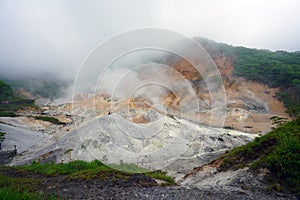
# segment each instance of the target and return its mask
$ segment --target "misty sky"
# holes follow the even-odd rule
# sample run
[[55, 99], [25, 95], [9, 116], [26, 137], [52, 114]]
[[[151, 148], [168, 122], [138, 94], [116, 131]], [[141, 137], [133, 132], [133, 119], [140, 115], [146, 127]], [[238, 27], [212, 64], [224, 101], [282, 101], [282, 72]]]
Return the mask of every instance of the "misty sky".
[[16, 74], [29, 74], [34, 70], [38, 72], [57, 72], [65, 76], [73, 77], [81, 62], [96, 45], [113, 36], [122, 32], [138, 28], [153, 27], [173, 30], [191, 36], [200, 36], [225, 43], [265, 49], [295, 51], [300, 49], [300, 0], [294, 0], [183, 0], [101, 0], [0, 0], [0, 65], [1, 73]]

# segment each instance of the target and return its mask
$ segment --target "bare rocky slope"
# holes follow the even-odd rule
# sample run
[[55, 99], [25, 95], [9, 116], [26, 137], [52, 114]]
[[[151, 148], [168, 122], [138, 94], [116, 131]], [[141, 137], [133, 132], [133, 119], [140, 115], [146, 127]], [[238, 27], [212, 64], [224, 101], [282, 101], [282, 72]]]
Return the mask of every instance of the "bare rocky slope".
[[[272, 88], [265, 84], [239, 77], [233, 75], [234, 65], [233, 57], [228, 57], [224, 53], [217, 49], [213, 49], [210, 45], [202, 45], [208, 52], [217, 66], [222, 78], [226, 93], [226, 102], [227, 104], [225, 126], [230, 127], [237, 130], [254, 133], [266, 133], [270, 131], [272, 126], [270, 119], [274, 115], [287, 117], [289, 116], [285, 113], [286, 109], [283, 103], [278, 98], [277, 92], [279, 92], [279, 88]], [[203, 101], [203, 107], [207, 106], [207, 112], [201, 117], [200, 122], [209, 124], [207, 120], [211, 114], [211, 110], [209, 108], [210, 100], [210, 94], [206, 87], [203, 79], [198, 74], [196, 69], [189, 63], [185, 60], [178, 60], [172, 63], [172, 66], [194, 85], [199, 99]], [[166, 98], [166, 103], [171, 102], [168, 106], [177, 107], [176, 102], [179, 102], [171, 95]], [[189, 117], [192, 119], [196, 117]]]
[[[255, 175], [246, 168], [234, 171], [216, 172], [216, 166], [207, 166], [189, 176], [192, 169], [207, 164], [233, 148], [248, 143], [260, 134], [264, 134], [270, 131], [272, 127], [270, 117], [275, 115], [287, 117], [283, 103], [279, 101], [276, 95], [278, 88], [271, 88], [264, 84], [238, 77], [233, 75], [234, 65], [233, 60], [217, 50], [213, 52], [208, 46], [204, 46], [211, 55], [220, 72], [226, 93], [226, 115], [224, 127], [214, 127], [210, 117], [216, 110], [211, 105], [211, 92], [207, 88], [202, 78], [190, 64], [184, 60], [176, 60], [171, 62], [171, 66], [183, 75], [194, 87], [202, 109], [197, 113], [180, 115], [180, 101], [188, 105], [192, 97], [188, 96], [177, 97], [173, 93], [163, 94], [163, 105], [167, 110], [163, 110], [150, 104], [146, 98], [111, 98], [104, 94], [80, 94], [75, 97], [72, 102], [58, 105], [48, 104], [34, 109], [18, 110], [19, 117], [10, 117], [0, 118], [0, 129], [7, 133], [3, 146], [17, 145], [18, 154], [9, 165], [18, 165], [29, 164], [35, 161], [42, 163], [54, 162], [58, 163], [79, 160], [91, 161], [97, 159], [107, 163], [132, 163], [150, 170], [163, 169], [183, 187], [139, 189], [131, 188], [127, 190], [116, 188], [111, 197], [138, 198], [186, 199], [205, 198], [212, 193], [218, 194], [212, 198], [218, 199], [238, 197], [242, 199], [254, 199], [258, 197], [264, 199], [282, 199], [295, 197], [265, 192], [268, 186], [264, 181], [264, 172]], [[35, 118], [34, 116], [56, 117], [62, 124], [55, 124]], [[177, 76], [173, 76], [170, 81], [175, 80]]]
[[[40, 177], [41, 180], [47, 179], [43, 186], [47, 192], [59, 190], [61, 195], [67, 199], [81, 198], [106, 199], [114, 198], [131, 199], [137, 199], [141, 198], [150, 199], [230, 199], [234, 198], [245, 199], [297, 199], [293, 195], [287, 194], [268, 192], [268, 184], [264, 182], [264, 172], [257, 177], [246, 169], [216, 173], [215, 166], [209, 166], [200, 172], [188, 175], [192, 168], [196, 168], [200, 165], [205, 165], [234, 147], [242, 145], [253, 140], [257, 134], [245, 133], [229, 129], [215, 128], [204, 125], [199, 125], [184, 119], [180, 119], [162, 115], [154, 110], [135, 109], [135, 113], [143, 115], [146, 111], [152, 117], [146, 118], [153, 122], [138, 124], [126, 120], [121, 116], [125, 108], [120, 106], [117, 111], [109, 115], [107, 113], [93, 117], [92, 111], [83, 112], [80, 118], [74, 118], [68, 125], [56, 125], [26, 116], [15, 118], [1, 118], [0, 129], [8, 133], [7, 139], [3, 144], [7, 146], [15, 144], [15, 141], [22, 141], [18, 146], [19, 154], [12, 160], [11, 165], [18, 165], [29, 164], [35, 161], [42, 163], [55, 162], [60, 163], [79, 159], [89, 161], [96, 159], [109, 163], [134, 163], [141, 167], [145, 167], [149, 169], [162, 169], [177, 180], [178, 186], [168, 187], [148, 187], [144, 186], [136, 187], [111, 184], [104, 185], [96, 180], [89, 182], [68, 181], [61, 176], [49, 178]], [[14, 176], [18, 177], [19, 173], [11, 172]], [[142, 134], [152, 135], [150, 138]], [[20, 137], [20, 132], [25, 134]], [[123, 105], [119, 101], [117, 105]], [[73, 120], [77, 120], [76, 125]], [[151, 134], [155, 131], [155, 135]]]

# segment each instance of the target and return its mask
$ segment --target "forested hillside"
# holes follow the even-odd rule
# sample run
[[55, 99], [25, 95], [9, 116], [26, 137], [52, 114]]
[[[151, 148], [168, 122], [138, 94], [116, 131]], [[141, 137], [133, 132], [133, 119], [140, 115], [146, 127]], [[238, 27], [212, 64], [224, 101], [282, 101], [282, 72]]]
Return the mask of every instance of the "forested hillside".
[[0, 79], [4, 80], [4, 81], [12, 87], [14, 91], [18, 91], [19, 92], [23, 90], [27, 92], [33, 97], [29, 97], [36, 99], [41, 98], [56, 99], [65, 95], [65, 91], [68, 87], [69, 86], [71, 81], [67, 81], [62, 79], [57, 78], [53, 75], [39, 75], [32, 77], [30, 76], [26, 77], [12, 78], [2, 77], [0, 74]]
[[13, 90], [10, 85], [7, 84], [1, 80], [0, 81], [0, 116], [13, 116], [16, 114], [9, 112], [2, 112], [5, 111], [16, 111], [21, 108], [29, 106], [34, 106], [34, 100], [29, 99], [25, 99], [21, 97], [14, 94]]
[[288, 109], [300, 110], [300, 51], [294, 52], [276, 51], [252, 49], [244, 47], [235, 47], [202, 38], [196, 38], [204, 47], [212, 57], [213, 57], [216, 52], [220, 52], [234, 61], [234, 68], [233, 73], [235, 76], [239, 76], [266, 84], [271, 87], [279, 87], [280, 91], [278, 94], [278, 98], [280, 98]]

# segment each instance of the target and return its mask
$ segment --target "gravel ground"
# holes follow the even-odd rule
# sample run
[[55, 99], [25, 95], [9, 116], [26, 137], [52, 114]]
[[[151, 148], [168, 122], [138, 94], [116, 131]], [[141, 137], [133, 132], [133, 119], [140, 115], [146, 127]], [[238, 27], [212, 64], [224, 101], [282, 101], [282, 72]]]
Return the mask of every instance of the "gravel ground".
[[159, 199], [164, 200], [179, 200], [184, 199], [193, 200], [193, 199], [197, 200], [201, 199], [206, 200], [240, 199], [238, 200], [249, 199], [271, 200], [288, 199], [297, 199], [287, 195], [265, 194], [267, 193], [243, 191], [245, 192], [237, 191], [219, 190], [211, 188], [212, 189], [204, 189], [194, 188], [190, 189], [181, 187], [150, 187], [146, 188], [132, 187], [127, 188], [109, 188], [103, 189], [93, 188], [86, 190], [81, 190], [80, 192], [69, 194], [65, 196], [69, 199], [129, 199], [127, 200], [136, 199], [151, 199], [155, 200]]
[[21, 172], [11, 169], [0, 170], [0, 173], [16, 178], [29, 178], [40, 181], [35, 191], [45, 194], [46, 196], [53, 195], [58, 196], [63, 199], [73, 199], [77, 200], [86, 199], [126, 199], [130, 200], [139, 199], [152, 199], [173, 200], [186, 199], [190, 200], [207, 199], [211, 200], [218, 199], [237, 199], [241, 200], [246, 199], [274, 200], [285, 199], [298, 199], [290, 194], [278, 194], [274, 192], [268, 192], [258, 189], [252, 190], [248, 188], [239, 186], [222, 186], [207, 188], [192, 188], [176, 186], [158, 186], [154, 179], [151, 178], [142, 174], [138, 174], [124, 178], [116, 179], [116, 174], [112, 172], [112, 173], [99, 174], [99, 176], [90, 180], [78, 179], [71, 179], [68, 175], [48, 176], [33, 173]]

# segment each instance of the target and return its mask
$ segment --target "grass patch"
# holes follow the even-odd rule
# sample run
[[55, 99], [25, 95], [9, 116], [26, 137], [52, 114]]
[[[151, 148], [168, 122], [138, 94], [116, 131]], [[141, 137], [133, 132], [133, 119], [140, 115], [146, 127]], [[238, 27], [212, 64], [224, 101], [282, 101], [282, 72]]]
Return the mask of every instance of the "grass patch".
[[159, 170], [158, 171], [148, 172], [144, 174], [148, 175], [153, 178], [156, 179], [165, 181], [166, 183], [162, 185], [168, 186], [169, 185], [176, 185], [176, 184], [175, 180], [171, 177], [166, 175], [166, 172], [163, 172]]
[[6, 187], [0, 188], [0, 194], [1, 200], [18, 200], [22, 199], [26, 200], [33, 199], [41, 199], [36, 196], [29, 193], [26, 191], [15, 190], [14, 188], [5, 186]]
[[38, 120], [46, 121], [51, 123], [61, 125], [65, 125], [65, 123], [58, 120], [58, 119], [54, 117], [44, 116], [34, 116], [32, 117]]
[[29, 171], [41, 174], [48, 175], [63, 175], [77, 173], [83, 171], [98, 171], [107, 170], [111, 168], [107, 166], [101, 162], [97, 160], [91, 162], [87, 162], [78, 160], [77, 161], [73, 161], [68, 163], [62, 163], [56, 164], [52, 163], [42, 164], [35, 162], [34, 161], [31, 165], [15, 166], [17, 167], [13, 167], [22, 171]]
[[274, 183], [280, 183], [285, 188], [300, 195], [300, 123], [300, 118], [298, 118], [281, 126], [280, 126], [264, 136], [257, 138], [252, 142], [240, 147], [234, 149], [220, 158], [222, 161], [219, 170], [227, 170], [231, 169], [234, 170], [242, 167], [247, 166], [254, 170], [261, 168], [265, 168], [269, 169], [271, 178]]
[[6, 111], [0, 111], [0, 117], [17, 117], [17, 115], [13, 112], [8, 112], [10, 111], [4, 112]]
[[54, 196], [50, 196], [48, 197], [44, 195], [37, 192], [36, 193], [36, 188], [38, 188], [38, 184], [42, 184], [38, 180], [29, 178], [14, 178], [4, 175], [0, 174], [0, 199], [3, 200], [36, 200], [45, 199], [49, 200], [54, 199], [58, 199]]
[[[0, 199], [57, 199], [56, 196], [45, 197], [46, 193], [42, 192], [45, 188], [44, 179], [54, 177], [60, 175], [65, 175], [64, 180], [69, 181], [83, 181], [81, 180], [90, 181], [104, 181], [108, 183], [113, 182], [124, 184], [130, 184], [130, 178], [135, 176], [138, 172], [144, 171], [146, 170], [131, 164], [120, 164], [119, 170], [120, 169], [132, 170], [129, 172], [119, 171], [108, 166], [97, 160], [91, 162], [79, 161], [73, 161], [69, 163], [65, 163], [55, 164], [56, 163], [40, 164], [34, 161], [31, 165], [16, 166], [12, 167], [4, 166], [0, 166], [0, 194]], [[141, 173], [146, 176], [165, 181], [162, 185], [176, 185], [175, 181], [164, 172], [160, 171], [153, 172]], [[16, 174], [14, 175], [4, 175], [1, 171], [8, 171], [14, 170], [9, 174]], [[117, 165], [113, 166], [117, 168]]]
[[138, 173], [142, 173], [155, 179], [163, 180], [172, 185], [176, 184], [173, 178], [167, 176], [165, 172], [160, 171], [156, 171], [152, 172], [144, 168], [139, 167], [133, 164], [125, 164], [127, 163], [106, 165], [101, 162], [97, 160], [91, 162], [87, 162], [78, 160], [67, 163], [61, 163], [57, 164], [51, 163], [45, 164], [41, 164], [34, 162], [30, 165], [16, 166], [12, 167], [18, 170], [24, 172], [28, 171], [51, 176], [52, 175], [70, 175], [70, 178], [74, 179], [79, 178], [88, 179], [88, 180], [96, 177], [103, 176], [105, 179], [105, 173], [112, 172], [117, 176], [120, 175], [119, 179], [120, 178], [129, 176]]
[[30, 192], [36, 187], [39, 182], [40, 181], [29, 178], [23, 178], [21, 179], [15, 178], [0, 174], [0, 184], [1, 188], [7, 186], [5, 187], [10, 187], [10, 189], [14, 189], [17, 191], [25, 191]]

